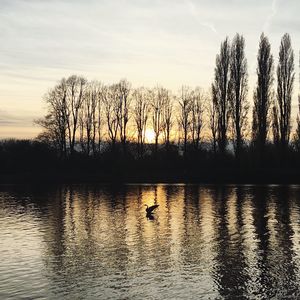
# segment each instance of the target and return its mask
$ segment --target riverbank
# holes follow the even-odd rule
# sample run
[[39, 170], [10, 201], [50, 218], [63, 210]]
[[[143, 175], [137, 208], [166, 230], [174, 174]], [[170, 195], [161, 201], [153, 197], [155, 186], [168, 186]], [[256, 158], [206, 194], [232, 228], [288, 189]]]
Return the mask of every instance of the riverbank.
[[133, 170], [104, 170], [103, 172], [72, 170], [73, 171], [59, 170], [55, 170], [44, 172], [20, 172], [16, 173], [12, 172], [0, 174], [0, 183], [4, 184], [25, 183], [113, 183], [201, 183], [220, 183], [235, 184], [233, 183], [248, 184], [300, 184], [300, 170], [292, 169], [275, 168], [271, 169], [253, 169], [247, 170], [227, 168], [219, 168], [211, 169], [199, 168], [199, 172], [193, 172], [186, 170], [179, 170], [171, 172], [153, 172]]

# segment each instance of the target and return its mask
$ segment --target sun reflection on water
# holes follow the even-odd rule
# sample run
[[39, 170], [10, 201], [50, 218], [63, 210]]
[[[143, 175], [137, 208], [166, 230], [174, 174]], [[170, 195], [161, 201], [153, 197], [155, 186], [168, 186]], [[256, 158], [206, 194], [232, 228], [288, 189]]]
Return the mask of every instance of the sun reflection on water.
[[[299, 187], [285, 187], [166, 185], [88, 186], [63, 186], [46, 191], [40, 190], [19, 191], [9, 190], [0, 191], [0, 224], [2, 235], [0, 243], [0, 277], [2, 284], [0, 296], [7, 298], [23, 294], [29, 297], [60, 297], [64, 295], [84, 295], [131, 298], [182, 297], [190, 293], [199, 297], [244, 297], [255, 294], [264, 297], [298, 295], [300, 288], [299, 268], [300, 264], [300, 228]], [[159, 204], [152, 221], [146, 218], [145, 205]], [[36, 281], [34, 287], [22, 282], [26, 279]]]

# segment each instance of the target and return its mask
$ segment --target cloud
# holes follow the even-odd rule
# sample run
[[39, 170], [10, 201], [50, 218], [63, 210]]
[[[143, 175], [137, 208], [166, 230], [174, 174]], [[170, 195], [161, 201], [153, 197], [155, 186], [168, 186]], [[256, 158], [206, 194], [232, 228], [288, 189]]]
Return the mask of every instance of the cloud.
[[213, 23], [208, 21], [201, 21], [201, 18], [196, 7], [192, 1], [186, 0], [185, 3], [186, 3], [189, 10], [191, 14], [194, 18], [196, 22], [212, 31], [213, 33], [218, 34], [218, 33]]
[[[287, 32], [291, 34], [294, 49], [298, 49], [300, 42], [298, 13], [300, 8], [299, 0], [282, 1], [276, 0], [250, 0], [246, 1], [236, 0], [185, 0], [122, 1], [98, 0], [55, 0], [51, 1], [31, 0], [0, 0], [0, 37], [1, 41], [0, 62], [0, 125], [6, 128], [23, 124], [25, 129], [31, 126], [36, 114], [44, 115], [43, 96], [46, 91], [55, 85], [57, 81], [74, 73], [85, 76], [89, 79], [98, 79], [105, 83], [111, 83], [125, 77], [135, 86], [153, 86], [159, 83], [176, 92], [182, 84], [206, 88], [210, 86], [213, 75], [215, 57], [219, 50], [220, 42], [228, 35], [231, 39], [236, 32], [243, 34], [246, 40], [246, 55], [248, 60], [250, 91], [255, 83], [256, 56], [259, 39], [262, 29], [267, 33], [271, 43], [274, 59], [277, 55], [280, 39], [283, 33]], [[249, 91], [249, 101], [253, 97]], [[22, 109], [28, 111], [23, 114]]]
[[0, 126], [6, 127], [4, 126], [11, 127], [32, 127], [35, 119], [38, 117], [36, 116], [30, 115], [26, 112], [20, 111], [15, 114], [8, 112], [4, 110], [0, 110]]
[[217, 34], [218, 33], [214, 25], [214, 24], [207, 22], [202, 22], [201, 24], [206, 27], [210, 29], [212, 32]]
[[263, 31], [267, 33], [271, 30], [270, 29], [272, 22], [273, 18], [276, 16], [277, 12], [277, 0], [272, 0], [271, 7], [271, 11], [269, 15], [267, 17], [265, 22], [263, 26]]

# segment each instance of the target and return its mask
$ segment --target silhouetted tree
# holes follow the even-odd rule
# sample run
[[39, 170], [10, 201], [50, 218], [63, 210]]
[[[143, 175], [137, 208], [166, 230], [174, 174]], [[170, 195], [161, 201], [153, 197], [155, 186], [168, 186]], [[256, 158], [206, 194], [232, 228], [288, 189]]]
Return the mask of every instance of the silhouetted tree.
[[[265, 35], [261, 34], [257, 58], [257, 81], [254, 93], [254, 100], [252, 129], [253, 147], [246, 148], [246, 135], [248, 104], [246, 99], [248, 82], [247, 65], [245, 54], [245, 41], [242, 35], [236, 34], [231, 45], [227, 37], [221, 44], [220, 52], [216, 57], [216, 65], [214, 71], [214, 79], [210, 91], [212, 96], [209, 100], [200, 88], [192, 89], [183, 86], [176, 98], [169, 90], [160, 86], [153, 89], [137, 88], [131, 92], [131, 85], [126, 79], [108, 86], [95, 81], [91, 82], [82, 77], [75, 75], [60, 80], [44, 97], [49, 109], [45, 117], [36, 121], [44, 130], [39, 136], [38, 146], [51, 153], [58, 166], [70, 168], [85, 168], [89, 170], [104, 169], [111, 175], [120, 167], [125, 170], [132, 166], [135, 173], [143, 168], [150, 171], [166, 169], [166, 173], [171, 174], [174, 170], [179, 172], [185, 171], [193, 177], [197, 171], [197, 166], [193, 164], [193, 158], [203, 162], [203, 167], [218, 167], [222, 174], [224, 166], [230, 166], [233, 156], [225, 151], [228, 141], [232, 137], [236, 158], [240, 158], [234, 169], [241, 166], [246, 173], [255, 171], [250, 164], [258, 158], [257, 148], [261, 154], [267, 151], [268, 155], [260, 155], [262, 161], [266, 161], [266, 168], [278, 160], [278, 154], [289, 154], [285, 165], [290, 167], [296, 160], [295, 151], [281, 152], [277, 149], [288, 149], [291, 127], [291, 101], [294, 79], [294, 58], [289, 35], [285, 34], [281, 41], [277, 74], [277, 98], [274, 100], [272, 87], [274, 74], [273, 60], [270, 43]], [[170, 149], [175, 117], [178, 122], [179, 142], [177, 150], [184, 149], [184, 160], [177, 154], [170, 151], [166, 155], [158, 151], [159, 143], [164, 144], [166, 149]], [[150, 122], [155, 134], [155, 156], [148, 155], [143, 158], [146, 134]], [[125, 157], [112, 163], [112, 154], [105, 154], [106, 144], [110, 144], [115, 151], [116, 144], [121, 146], [124, 152], [129, 154]], [[300, 152], [300, 92], [298, 102], [297, 126], [293, 139], [295, 149]], [[207, 124], [212, 147], [208, 151], [195, 152], [201, 148], [201, 143], [207, 134], [203, 127]], [[274, 144], [283, 146], [266, 148], [268, 132], [272, 133]], [[5, 160], [5, 150], [0, 142], [0, 164]], [[76, 153], [71, 159], [61, 162], [57, 157], [67, 158]], [[129, 143], [134, 134], [138, 145]], [[138, 159], [134, 156], [134, 149], [138, 149]], [[100, 151], [101, 139], [105, 147]], [[93, 154], [96, 156], [91, 159], [87, 158]], [[221, 155], [211, 155], [219, 151]], [[214, 176], [214, 168], [209, 176]], [[31, 143], [25, 143], [25, 149]], [[135, 131], [131, 128], [131, 120]], [[241, 151], [244, 147], [248, 151]], [[15, 157], [11, 156], [11, 162]]]
[[187, 150], [188, 134], [190, 129], [191, 123], [191, 117], [192, 107], [193, 97], [191, 89], [188, 87], [182, 86], [181, 91], [181, 93], [179, 99], [179, 120], [180, 132], [181, 130], [183, 134], [184, 150], [184, 155], [186, 155]]
[[112, 145], [112, 149], [115, 150], [115, 148], [119, 126], [120, 118], [120, 107], [119, 102], [120, 104], [119, 93], [119, 89], [118, 85], [114, 84], [113, 85], [103, 88], [102, 89], [101, 95], [105, 113], [107, 124], [107, 133]]
[[53, 114], [49, 114], [42, 118], [35, 120], [35, 123], [40, 126], [44, 129], [37, 137], [36, 140], [49, 145], [55, 148], [59, 153], [60, 157], [65, 157], [66, 155], [66, 124], [65, 122], [65, 127], [61, 127], [63, 124], [60, 119], [55, 119]]
[[65, 82], [67, 90], [67, 99], [66, 97], [67, 105], [67, 123], [69, 142], [70, 153], [72, 154], [74, 152], [74, 148], [76, 139], [76, 132], [78, 128], [78, 124], [79, 112], [81, 106], [83, 102], [83, 97], [85, 86], [86, 88], [87, 81], [85, 78], [75, 75], [71, 75]]
[[279, 121], [278, 114], [278, 109], [276, 105], [274, 104], [272, 108], [272, 126], [273, 138], [273, 142], [275, 145], [279, 145], [280, 139], [280, 129], [278, 119]]
[[256, 143], [259, 149], [261, 155], [263, 155], [267, 137], [270, 125], [270, 109], [272, 100], [273, 92], [272, 87], [274, 79], [274, 73], [273, 57], [271, 53], [271, 46], [267, 37], [262, 33], [260, 39], [259, 48], [257, 58], [257, 67], [256, 71], [257, 75], [257, 84], [254, 93], [253, 121], [252, 126], [252, 136], [254, 143]]
[[100, 103], [100, 87], [98, 82], [92, 82], [87, 85], [83, 98], [83, 102], [79, 113], [80, 143], [84, 152], [88, 155], [90, 155], [92, 149], [93, 154], [96, 155], [96, 137], [100, 123], [98, 124], [99, 117], [97, 115], [98, 112], [97, 107]]
[[171, 94], [168, 90], [164, 89], [163, 88], [164, 97], [163, 97], [162, 118], [162, 128], [164, 143], [166, 147], [167, 150], [169, 150], [170, 142], [170, 136], [173, 123], [172, 121], [173, 107], [173, 98]]
[[300, 151], [300, 93], [298, 96], [298, 113], [296, 119], [296, 130], [294, 136], [294, 144], [298, 152]]
[[139, 88], [134, 90], [133, 95], [134, 102], [133, 103], [133, 116], [135, 123], [137, 131], [137, 135], [138, 151], [140, 156], [142, 156], [143, 155], [145, 139], [145, 133], [146, 131], [149, 114], [150, 109], [149, 96], [149, 92], [147, 89], [143, 88]]
[[102, 83], [98, 83], [99, 86], [97, 98], [98, 101], [97, 106], [97, 128], [97, 134], [98, 140], [97, 138], [98, 148], [98, 152], [100, 155], [101, 151], [102, 133], [102, 128], [104, 123], [103, 110], [103, 104], [102, 99], [103, 101], [102, 93], [105, 88], [103, 84]]
[[118, 94], [119, 100], [119, 122], [120, 137], [123, 148], [123, 151], [126, 152], [127, 134], [127, 126], [129, 119], [129, 115], [130, 99], [129, 95], [131, 87], [131, 84], [126, 80], [124, 79], [119, 82], [117, 86], [119, 95]]
[[45, 101], [48, 106], [48, 111], [47, 115], [43, 118], [37, 120], [34, 122], [44, 128], [44, 132], [39, 136], [39, 140], [40, 139], [46, 140], [57, 148], [61, 157], [66, 157], [67, 155], [68, 124], [69, 112], [67, 101], [67, 87], [66, 80], [62, 79], [59, 83], [44, 96]]
[[280, 46], [279, 55], [279, 60], [277, 68], [277, 100], [278, 112], [279, 134], [280, 144], [283, 151], [288, 146], [290, 137], [291, 124], [291, 101], [293, 88], [294, 78], [294, 56], [293, 51], [291, 45], [291, 40], [289, 34], [285, 34], [282, 38]]
[[216, 154], [217, 148], [217, 140], [218, 124], [218, 120], [216, 102], [214, 101], [210, 101], [207, 106], [208, 113], [209, 119], [209, 128], [211, 133], [211, 137], [212, 143], [213, 153]]
[[198, 150], [200, 146], [201, 137], [201, 133], [204, 126], [204, 120], [203, 116], [204, 112], [204, 106], [206, 99], [204, 92], [199, 88], [196, 88], [193, 92], [192, 96], [191, 109], [191, 132], [193, 144], [195, 150]]
[[[294, 144], [296, 148], [297, 151], [300, 152], [300, 55], [299, 56], [299, 83], [298, 100], [298, 111], [296, 119], [296, 130], [294, 136]], [[300, 54], [300, 50], [299, 53]]]
[[231, 93], [230, 80], [230, 43], [227, 37], [224, 42], [221, 43], [220, 53], [216, 57], [215, 77], [212, 86], [212, 99], [214, 103], [214, 107], [216, 110], [216, 115], [218, 123], [217, 134], [218, 147], [221, 153], [224, 154], [226, 149], [227, 141], [227, 133], [230, 114], [230, 97]]
[[157, 87], [149, 92], [150, 97], [151, 101], [151, 106], [152, 124], [155, 136], [155, 152], [157, 153], [158, 148], [158, 144], [159, 138], [162, 132], [163, 127], [162, 112], [162, 108], [164, 103], [164, 99], [165, 95], [164, 88], [160, 87]]
[[232, 123], [234, 145], [236, 157], [239, 157], [244, 137], [245, 130], [247, 125], [247, 117], [249, 106], [246, 96], [247, 96], [248, 86], [247, 62], [244, 51], [245, 47], [245, 41], [243, 36], [236, 34], [233, 40], [231, 48], [230, 73], [230, 80], [231, 90], [232, 94], [230, 98], [230, 103], [232, 119]]

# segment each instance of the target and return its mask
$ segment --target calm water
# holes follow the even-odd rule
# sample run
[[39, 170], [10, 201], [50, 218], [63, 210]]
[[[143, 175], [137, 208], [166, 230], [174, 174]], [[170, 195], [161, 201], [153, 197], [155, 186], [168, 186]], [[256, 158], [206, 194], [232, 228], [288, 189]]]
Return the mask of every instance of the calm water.
[[[129, 185], [116, 187], [87, 185], [43, 186], [36, 187], [14, 186], [0, 186], [0, 299], [165, 299], [231, 299], [300, 298], [300, 186], [215, 186], [181, 185]], [[159, 204], [154, 220], [146, 219], [144, 203]]]

